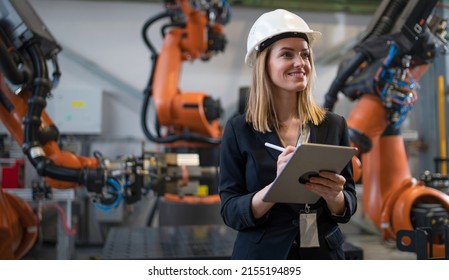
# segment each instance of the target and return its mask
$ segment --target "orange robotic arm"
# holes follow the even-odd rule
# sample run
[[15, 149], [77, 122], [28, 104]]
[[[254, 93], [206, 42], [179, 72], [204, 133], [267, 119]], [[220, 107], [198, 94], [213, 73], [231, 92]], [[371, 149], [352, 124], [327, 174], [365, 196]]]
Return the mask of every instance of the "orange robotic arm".
[[[56, 188], [72, 188], [83, 184], [90, 192], [101, 193], [105, 181], [105, 177], [99, 165], [98, 159], [81, 157], [60, 150], [57, 144], [59, 134], [57, 129], [45, 111], [46, 101], [60, 74], [57, 62], [57, 55], [61, 49], [27, 1], [5, 1], [1, 7], [0, 30], [0, 61], [2, 71], [0, 75], [0, 87], [1, 93], [0, 118], [12, 136], [22, 147], [29, 160], [36, 169], [39, 175], [47, 177], [50, 186]], [[47, 64], [47, 60], [52, 60], [55, 69], [53, 81], [49, 76]], [[12, 86], [18, 87], [15, 93], [11, 90]]]
[[[416, 99], [415, 84], [426, 71], [436, 56], [446, 53], [445, 21], [430, 13], [439, 1], [384, 1], [381, 5], [368, 29], [367, 35], [355, 49], [356, 55], [343, 66], [326, 96], [325, 107], [332, 110], [339, 90], [357, 103], [348, 118], [351, 142], [361, 150], [362, 168], [363, 208], [367, 215], [381, 231], [383, 239], [395, 239], [399, 230], [411, 230], [418, 227], [430, 226], [437, 230], [440, 224], [424, 225], [419, 223], [414, 208], [429, 205], [440, 205], [449, 214], [449, 196], [441, 191], [426, 186], [412, 177], [404, 144], [399, 128]], [[440, 257], [444, 255], [444, 244], [436, 241], [432, 247], [433, 254]]]
[[[227, 22], [229, 15], [228, 7], [225, 1], [199, 1], [193, 7], [192, 3], [197, 1], [179, 0], [177, 1], [165, 1], [167, 11], [150, 19], [144, 27], [143, 32], [144, 40], [152, 52], [154, 62], [148, 88], [142, 118], [144, 131], [149, 140], [159, 143], [169, 143], [177, 141], [198, 142], [213, 144], [219, 143], [222, 131], [219, 119], [222, 109], [219, 101], [213, 99], [203, 92], [192, 92], [182, 93], [178, 86], [180, 78], [182, 62], [198, 59], [207, 60], [218, 51], [223, 51], [226, 43], [223, 33], [223, 25]], [[170, 29], [163, 34], [164, 40], [159, 54], [145, 35], [147, 30], [155, 21], [167, 17], [171, 17], [171, 23], [163, 27]], [[150, 97], [153, 97], [157, 118], [157, 136], [153, 135], [146, 125], [146, 112]], [[160, 126], [167, 127], [165, 135], [161, 136], [159, 130]]]
[[[112, 204], [120, 197], [119, 193], [110, 191], [107, 175], [100, 159], [78, 156], [72, 153], [60, 150], [57, 144], [59, 134], [57, 129], [45, 111], [46, 101], [55, 82], [59, 77], [56, 56], [60, 48], [26, 0], [16, 1], [2, 1], [0, 11], [0, 119], [16, 142], [22, 146], [24, 152], [40, 176], [45, 177], [49, 187], [63, 189], [85, 186], [90, 194], [101, 204], [108, 205]], [[23, 257], [33, 245], [37, 237], [37, 219], [31, 207], [17, 196], [3, 192], [0, 186], [0, 259], [18, 259]], [[46, 62], [50, 59], [54, 62], [55, 69], [53, 82], [49, 76]], [[14, 92], [10, 89], [14, 86], [20, 88]]]
[[[67, 151], [61, 151], [56, 141], [58, 134], [57, 129], [45, 111], [42, 110], [38, 132], [39, 143], [36, 142], [34, 147], [30, 147], [28, 153], [30, 157], [37, 156], [46, 157], [55, 167], [70, 168], [66, 174], [70, 174], [71, 169], [78, 170], [84, 168], [90, 168], [94, 169], [99, 168], [99, 164], [98, 159], [79, 156]], [[3, 73], [0, 72], [0, 88], [2, 95], [2, 103], [8, 106], [0, 106], [0, 118], [7, 129], [16, 142], [23, 147], [24, 139], [23, 122], [29, 110], [29, 104], [32, 93], [31, 88], [27, 87], [17, 94], [12, 92], [6, 83]], [[76, 178], [72, 175], [65, 177], [63, 168], [59, 176], [45, 170], [37, 171], [46, 177], [47, 182], [50, 187], [62, 189], [73, 188], [78, 186], [83, 183], [81, 178]], [[42, 168], [37, 165], [36, 168]]]

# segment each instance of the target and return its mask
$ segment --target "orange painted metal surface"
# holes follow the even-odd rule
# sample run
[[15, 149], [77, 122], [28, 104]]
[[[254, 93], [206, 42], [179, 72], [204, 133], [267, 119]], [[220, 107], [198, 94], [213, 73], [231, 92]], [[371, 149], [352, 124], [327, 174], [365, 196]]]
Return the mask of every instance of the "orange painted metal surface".
[[387, 126], [388, 122], [385, 109], [381, 101], [378, 97], [374, 95], [366, 94], [361, 97], [357, 103], [357, 104], [352, 110], [348, 118], [348, 126], [353, 129], [355, 129], [365, 135], [370, 139], [374, 139], [378, 137], [383, 133]]
[[[413, 230], [414, 228], [411, 218], [412, 207], [416, 203], [438, 203], [449, 212], [449, 196], [438, 190], [425, 186], [412, 177], [409, 165], [403, 137], [399, 135], [383, 135], [388, 123], [386, 112], [382, 103], [377, 96], [367, 94], [362, 96], [348, 118], [348, 126], [369, 138], [372, 143], [372, 149], [361, 155], [362, 163], [362, 176], [363, 196], [362, 200], [364, 211], [381, 232], [383, 240], [396, 240], [396, 233], [400, 230]], [[433, 252], [435, 257], [444, 257], [444, 244], [433, 244]], [[417, 80], [427, 70], [428, 66], [421, 66], [413, 70], [413, 74]]]
[[202, 197], [198, 196], [188, 196], [190, 195], [181, 196], [177, 194], [172, 194], [168, 193], [164, 195], [164, 198], [168, 201], [183, 203], [196, 204], [213, 204], [220, 203], [220, 199], [218, 194], [210, 195]]
[[37, 227], [38, 222], [36, 216], [30, 206], [20, 198], [14, 195], [5, 192], [0, 188], [0, 241], [0, 259], [21, 259], [34, 245], [37, 239], [38, 234]]
[[[181, 67], [183, 61], [191, 61], [200, 58], [202, 54], [206, 53], [208, 47], [207, 42], [204, 38], [207, 38], [207, 20], [201, 11], [192, 9], [188, 1], [179, 1], [184, 15], [187, 17], [186, 28], [171, 28], [167, 33], [164, 38], [163, 44], [155, 67], [153, 86], [153, 98], [158, 119], [161, 125], [170, 127], [173, 133], [182, 133], [184, 128], [188, 128], [197, 133], [208, 137], [217, 138], [222, 135], [222, 128], [218, 120], [208, 121], [206, 117], [204, 102], [208, 95], [202, 92], [182, 92], [178, 87], [180, 80]], [[221, 30], [220, 26], [213, 27]]]
[[[21, 146], [23, 143], [23, 133], [22, 122], [28, 109], [28, 100], [31, 94], [31, 90], [27, 87], [19, 93], [21, 94], [16, 94], [6, 85], [3, 73], [0, 72], [0, 89], [3, 95], [9, 102], [12, 106], [9, 111], [4, 106], [0, 106], [0, 119], [16, 142]], [[61, 151], [58, 145], [55, 141], [50, 141], [42, 146], [46, 156], [56, 164], [63, 167], [79, 168], [84, 167], [98, 167], [98, 160], [95, 158], [82, 157], [66, 151]], [[53, 179], [46, 177], [46, 181], [50, 187], [62, 189], [73, 188], [77, 187], [78, 183]], [[41, 127], [44, 128], [55, 124], [44, 110], [41, 116]]]
[[[20, 259], [31, 249], [37, 238], [37, 220], [35, 214], [28, 204], [18, 197], [3, 191], [0, 186], [0, 259]], [[0, 119], [12, 137], [19, 145], [23, 145], [23, 131], [22, 122], [28, 110], [28, 100], [31, 95], [31, 88], [25, 88], [17, 94], [11, 91], [4, 79], [4, 74], [0, 71], [0, 89], [5, 101], [9, 106], [0, 106]], [[78, 156], [68, 152], [60, 150], [58, 144], [54, 141], [49, 141], [41, 147], [46, 156], [59, 166], [76, 168], [87, 167], [95, 167], [99, 164], [97, 159]], [[47, 184], [53, 188], [65, 189], [79, 187], [78, 183], [53, 179], [46, 177]], [[52, 120], [44, 110], [41, 115], [41, 127], [44, 128], [53, 125]]]

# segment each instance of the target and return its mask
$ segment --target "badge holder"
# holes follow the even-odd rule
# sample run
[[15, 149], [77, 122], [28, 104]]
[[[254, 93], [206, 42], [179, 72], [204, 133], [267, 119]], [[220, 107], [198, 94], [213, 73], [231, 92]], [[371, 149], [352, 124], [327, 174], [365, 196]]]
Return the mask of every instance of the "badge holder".
[[305, 248], [318, 247], [320, 246], [319, 242], [317, 224], [317, 214], [316, 210], [311, 210], [309, 205], [307, 203], [304, 209], [299, 215], [300, 247]]

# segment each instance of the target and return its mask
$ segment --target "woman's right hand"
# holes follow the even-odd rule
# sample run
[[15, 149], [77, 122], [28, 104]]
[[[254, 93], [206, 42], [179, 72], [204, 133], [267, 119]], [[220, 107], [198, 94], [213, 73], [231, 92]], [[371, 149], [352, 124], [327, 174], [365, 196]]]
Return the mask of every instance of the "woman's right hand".
[[[260, 218], [268, 212], [274, 204], [273, 202], [263, 202], [263, 198], [271, 187], [272, 183], [271, 183], [259, 191], [253, 196], [251, 204], [253, 215], [256, 219]], [[281, 173], [284, 168], [286, 164], [290, 159], [294, 152], [296, 147], [291, 146], [287, 146], [283, 152], [278, 156], [277, 165], [277, 177]]]
[[296, 147], [292, 146], [287, 146], [283, 152], [278, 156], [277, 165], [277, 176], [279, 176], [282, 171], [285, 167], [285, 166], [292, 156], [294, 151], [295, 151]]

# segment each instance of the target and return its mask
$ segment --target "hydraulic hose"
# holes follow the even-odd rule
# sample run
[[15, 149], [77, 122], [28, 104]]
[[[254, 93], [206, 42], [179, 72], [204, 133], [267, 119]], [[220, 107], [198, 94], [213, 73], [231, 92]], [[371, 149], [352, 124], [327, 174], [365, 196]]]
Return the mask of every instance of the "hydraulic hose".
[[31, 75], [27, 68], [20, 69], [9, 52], [7, 48], [0, 39], [0, 66], [2, 71], [8, 79], [11, 82], [16, 85], [29, 83]]
[[[358, 48], [358, 49], [355, 55], [339, 73], [334, 80], [325, 96], [325, 101], [323, 106], [332, 112], [338, 99], [338, 94], [340, 90], [344, 85], [349, 77], [353, 74], [362, 63], [370, 60], [370, 56], [368, 52], [364, 51], [362, 46]], [[389, 32], [392, 28], [394, 24], [393, 19], [396, 19], [403, 9], [407, 2], [406, 0], [396, 0], [390, 2], [383, 15], [381, 15], [380, 20], [376, 23], [371, 31], [365, 37], [362, 41], [361, 44], [368, 39], [376, 38]]]
[[333, 111], [335, 103], [338, 99], [338, 94], [340, 90], [347, 80], [363, 62], [367, 60], [367, 58], [364, 53], [360, 52], [355, 54], [351, 61], [347, 64], [345, 68], [341, 70], [339, 74], [334, 80], [325, 96], [325, 100], [324, 107], [328, 109], [329, 111]]
[[394, 0], [389, 2], [384, 14], [381, 16], [379, 20], [368, 34], [366, 34], [362, 42], [366, 39], [372, 36], [376, 36], [374, 37], [380, 36], [386, 34], [391, 31], [391, 30], [394, 25], [394, 21], [403, 10], [406, 5], [408, 0]]
[[88, 168], [80, 169], [68, 168], [55, 165], [51, 160], [46, 157], [38, 138], [39, 131], [41, 123], [41, 115], [43, 110], [46, 106], [46, 98], [52, 86], [51, 82], [48, 78], [48, 72], [43, 54], [37, 42], [31, 42], [26, 48], [32, 63], [34, 76], [32, 83], [33, 92], [31, 97], [28, 102], [28, 110], [23, 121], [24, 128], [23, 141], [23, 150], [34, 167], [40, 176], [47, 176], [51, 178], [78, 183], [87, 187], [88, 191], [97, 193], [101, 193], [102, 187], [104, 183], [103, 173], [101, 169], [94, 169]]
[[[200, 142], [215, 145], [221, 144], [221, 139], [210, 138], [195, 134], [187, 133], [176, 135], [170, 135], [161, 137], [160, 132], [160, 126], [156, 117], [155, 126], [157, 136], [152, 133], [148, 127], [147, 121], [148, 109], [152, 95], [152, 88], [154, 77], [154, 75], [158, 57], [158, 52], [151, 42], [147, 35], [148, 31], [152, 24], [159, 20], [172, 15], [168, 10], [155, 16], [146, 21], [142, 29], [142, 36], [146, 46], [148, 47], [151, 53], [152, 64], [150, 76], [144, 94], [144, 99], [142, 104], [141, 117], [141, 126], [146, 137], [151, 141], [159, 144], [172, 143], [177, 141]], [[182, 26], [181, 22], [169, 25], [162, 26], [162, 36], [165, 32], [164, 30], [169, 26]]]
[[143, 27], [142, 30], [142, 36], [144, 41], [146, 45], [150, 50], [152, 54], [157, 54], [157, 50], [156, 49], [148, 38], [147, 33], [152, 24], [153, 24], [157, 21], [166, 17], [168, 17], [172, 14], [170, 13], [166, 11], [166, 12], [161, 13], [153, 17], [152, 17], [145, 22]]

